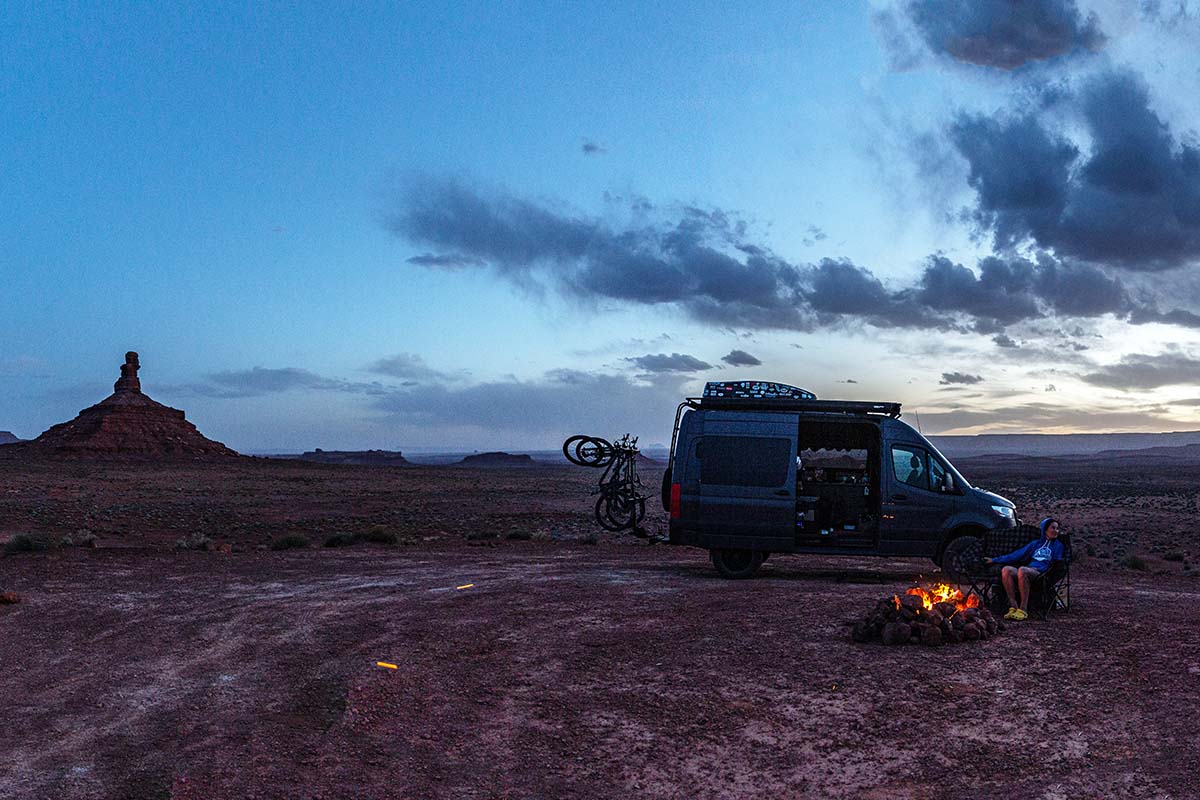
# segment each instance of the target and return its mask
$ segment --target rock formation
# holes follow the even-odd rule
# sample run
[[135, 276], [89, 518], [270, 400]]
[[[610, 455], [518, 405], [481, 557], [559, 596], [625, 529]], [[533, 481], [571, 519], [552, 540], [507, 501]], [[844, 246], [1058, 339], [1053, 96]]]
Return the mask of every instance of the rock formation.
[[10, 444], [20, 442], [21, 440], [9, 431], [0, 431], [0, 445]]
[[506, 452], [486, 452], [465, 456], [458, 464], [462, 466], [489, 467], [512, 467], [535, 466], [535, 463], [530, 455], [524, 454], [510, 454]]
[[319, 448], [294, 457], [294, 459], [319, 463], [378, 466], [410, 466], [411, 462], [404, 458], [400, 451], [373, 450], [363, 451], [326, 451]]
[[51, 427], [34, 440], [19, 446], [37, 455], [158, 458], [233, 457], [239, 454], [220, 443], [206, 438], [186, 419], [183, 411], [162, 405], [142, 393], [137, 373], [140, 367], [137, 352], [128, 352], [114, 387], [114, 393], [99, 403], [81, 411], [75, 419]]

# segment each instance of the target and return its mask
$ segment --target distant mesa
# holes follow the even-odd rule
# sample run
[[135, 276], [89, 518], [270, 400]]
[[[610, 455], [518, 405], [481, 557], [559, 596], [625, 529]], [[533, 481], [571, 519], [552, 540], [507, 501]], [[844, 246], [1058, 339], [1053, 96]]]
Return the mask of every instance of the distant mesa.
[[27, 454], [75, 457], [192, 458], [215, 458], [238, 457], [237, 452], [202, 435], [192, 423], [186, 421], [184, 412], [161, 404], [142, 393], [138, 372], [140, 366], [137, 352], [128, 352], [114, 387], [114, 393], [99, 403], [83, 410], [73, 420], [53, 426], [32, 441], [17, 446]]
[[359, 451], [328, 451], [318, 448], [313, 451], [305, 452], [295, 459], [317, 463], [378, 466], [408, 466], [412, 463], [404, 458], [400, 451], [375, 450]]
[[0, 445], [3, 445], [17, 443], [23, 441], [8, 431], [0, 431]]
[[463, 466], [486, 467], [495, 467], [534, 466], [535, 462], [529, 454], [511, 454], [504, 452], [486, 452], [466, 456], [457, 464]]

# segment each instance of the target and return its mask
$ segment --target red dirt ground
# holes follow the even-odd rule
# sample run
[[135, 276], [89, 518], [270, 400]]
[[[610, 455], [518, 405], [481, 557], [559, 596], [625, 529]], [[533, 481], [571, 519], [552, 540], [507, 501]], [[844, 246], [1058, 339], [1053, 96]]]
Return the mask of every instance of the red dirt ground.
[[[98, 533], [102, 547], [0, 558], [0, 588], [21, 594], [21, 604], [0, 607], [0, 798], [470, 798], [748, 797], [913, 798], [1103, 797], [1188, 798], [1200, 796], [1200, 640], [1200, 582], [1149, 552], [1150, 571], [1118, 570], [1096, 556], [1073, 568], [1073, 610], [1048, 622], [1018, 623], [988, 641], [934, 648], [855, 645], [847, 623], [933, 567], [928, 561], [773, 557], [754, 581], [716, 579], [702, 551], [631, 543], [606, 534], [595, 547], [579, 541], [590, 530], [589, 471], [565, 468], [505, 470], [359, 468], [247, 461], [230, 471], [204, 467], [0, 462], [0, 539], [25, 531]], [[254, 549], [281, 533], [300, 531], [312, 538], [374, 526], [397, 530], [413, 544], [278, 552]], [[1024, 474], [1009, 490], [1054, 507], [1072, 502], [1059, 484]], [[233, 552], [173, 552], [174, 539], [198, 531], [235, 546]], [[464, 541], [471, 531], [534, 535], [537, 540]], [[1124, 505], [1100, 510], [1123, 520]]]

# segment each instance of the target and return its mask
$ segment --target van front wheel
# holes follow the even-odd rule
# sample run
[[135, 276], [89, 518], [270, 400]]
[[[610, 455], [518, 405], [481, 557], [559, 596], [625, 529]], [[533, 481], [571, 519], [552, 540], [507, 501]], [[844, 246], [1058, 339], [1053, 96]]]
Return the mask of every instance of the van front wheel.
[[752, 577], [758, 570], [765, 558], [762, 552], [738, 549], [711, 549], [710, 556], [713, 564], [717, 571], [722, 577], [732, 579], [743, 579]]

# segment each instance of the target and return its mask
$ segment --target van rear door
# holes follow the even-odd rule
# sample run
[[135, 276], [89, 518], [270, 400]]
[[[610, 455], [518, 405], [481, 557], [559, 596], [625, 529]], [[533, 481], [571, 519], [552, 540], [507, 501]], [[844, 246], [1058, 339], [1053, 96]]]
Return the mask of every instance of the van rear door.
[[705, 416], [701, 445], [698, 451], [700, 463], [700, 503], [699, 526], [705, 546], [758, 549], [784, 548], [792, 544], [795, 522], [795, 488], [798, 414], [767, 412], [726, 412], [710, 411]]

